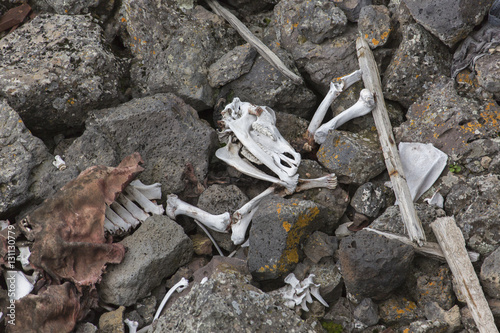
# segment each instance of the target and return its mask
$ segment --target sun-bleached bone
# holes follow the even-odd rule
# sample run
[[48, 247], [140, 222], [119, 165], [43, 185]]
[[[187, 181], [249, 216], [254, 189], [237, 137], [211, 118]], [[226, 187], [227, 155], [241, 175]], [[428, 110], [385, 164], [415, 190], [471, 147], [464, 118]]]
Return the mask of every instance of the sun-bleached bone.
[[127, 196], [132, 197], [132, 200], [137, 202], [146, 212], [157, 215], [161, 215], [165, 212], [162, 206], [156, 204], [149, 200], [146, 196], [133, 186], [127, 186], [124, 191]]
[[363, 89], [360, 93], [360, 97], [356, 103], [352, 106], [338, 115], [328, 122], [322, 125], [318, 128], [314, 134], [314, 139], [318, 144], [322, 144], [325, 140], [327, 135], [330, 130], [335, 129], [339, 127], [348, 121], [355, 118], [360, 117], [367, 114], [371, 112], [375, 106], [375, 103], [373, 95], [368, 89]]
[[320, 126], [330, 106], [333, 102], [339, 95], [342, 92], [353, 84], [361, 80], [362, 76], [361, 69], [343, 77], [337, 82], [331, 82], [329, 90], [325, 97], [316, 111], [308, 127], [307, 131], [308, 135], [314, 135], [316, 131]]
[[292, 309], [300, 305], [304, 311], [309, 311], [307, 304], [313, 301], [311, 296], [313, 296], [322, 304], [327, 307], [329, 306], [327, 302], [320, 296], [319, 289], [320, 285], [314, 283], [313, 279], [316, 275], [311, 274], [306, 278], [302, 281], [300, 281], [295, 277], [294, 273], [290, 273], [283, 281], [288, 285], [280, 289], [280, 293], [285, 300], [285, 305]]
[[129, 330], [129, 333], [136, 333], [137, 331], [138, 326], [138, 322], [137, 321], [133, 321], [127, 318], [124, 321], [124, 323], [128, 326]]
[[32, 269], [30, 266], [29, 258], [31, 254], [29, 247], [30, 246], [25, 245], [23, 246], [18, 246], [19, 252], [20, 252], [16, 259], [20, 262], [22, 266], [25, 271], [28, 270]]
[[175, 291], [179, 292], [183, 291], [187, 287], [189, 283], [187, 279], [183, 277], [180, 281], [173, 286], [167, 293], [163, 299], [157, 310], [153, 319], [154, 322], [160, 315], [166, 303], [171, 296], [174, 292]]
[[178, 198], [178, 196], [174, 194], [167, 195], [167, 206], [166, 213], [170, 218], [175, 220], [176, 216], [181, 215], [185, 215], [190, 217], [198, 221], [207, 227], [215, 231], [227, 233], [231, 220], [230, 214], [226, 212], [222, 214], [216, 215], [211, 214], [199, 208], [189, 204], [185, 202]]
[[247, 102], [241, 102], [238, 98], [234, 98], [232, 102], [226, 106], [222, 113], [223, 118], [222, 123], [225, 129], [220, 134], [221, 139], [223, 140], [232, 134], [237, 138], [246, 149], [249, 152], [278, 176], [278, 178], [288, 184], [293, 184], [297, 182], [296, 173], [301, 160], [301, 157], [281, 135], [276, 127], [276, 117], [274, 111], [270, 108], [266, 106], [256, 106]]
[[115, 203], [119, 204], [123, 207], [135, 218], [141, 222], [143, 222], [150, 216], [145, 211], [140, 208], [131, 200], [126, 196], [124, 195], [120, 195], [115, 202]]
[[311, 179], [303, 179], [299, 178], [297, 186], [295, 192], [299, 192], [310, 189], [319, 188], [335, 189], [338, 185], [337, 178], [334, 172], [325, 176], [317, 178]]
[[245, 239], [246, 232], [251, 221], [254, 215], [257, 211], [260, 203], [263, 199], [274, 192], [274, 187], [270, 187], [260, 194], [252, 199], [244, 205], [239, 209], [233, 213], [231, 229], [232, 231], [231, 239], [235, 245], [239, 245], [243, 243]]
[[57, 155], [53, 158], [55, 158], [55, 161], [52, 162], [53, 165], [61, 171], [65, 170], [67, 166], [66, 165], [65, 161], [60, 157], [62, 156]]
[[216, 157], [243, 173], [254, 178], [266, 181], [280, 185], [286, 187], [292, 194], [295, 189], [298, 179], [298, 175], [292, 177], [292, 181], [288, 183], [276, 177], [269, 175], [262, 171], [238, 155], [242, 147], [242, 144], [238, 142], [235, 143], [230, 140], [225, 146], [221, 148], [216, 151]]
[[161, 199], [161, 183], [156, 183], [148, 185], [142, 183], [140, 180], [137, 179], [132, 181], [129, 185], [131, 185], [144, 195], [147, 199], [152, 200], [156, 200]]
[[[18, 300], [27, 295], [34, 289], [34, 285], [38, 276], [37, 274], [33, 274], [33, 276], [26, 276], [23, 272], [19, 271], [5, 271], [4, 277], [9, 291], [13, 291], [8, 295], [11, 300]], [[10, 287], [13, 286], [13, 288]]]

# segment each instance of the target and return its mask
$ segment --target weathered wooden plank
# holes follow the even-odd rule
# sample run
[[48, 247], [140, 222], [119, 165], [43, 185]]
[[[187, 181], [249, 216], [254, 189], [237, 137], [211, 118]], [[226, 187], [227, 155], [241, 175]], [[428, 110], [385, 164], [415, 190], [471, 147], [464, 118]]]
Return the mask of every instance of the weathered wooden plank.
[[255, 48], [260, 55], [284, 75], [291, 79], [297, 85], [303, 84], [303, 79], [298, 75], [292, 72], [277, 56], [274, 52], [273, 52], [255, 36], [252, 33], [241, 21], [228, 10], [222, 6], [215, 0], [206, 0], [207, 3], [216, 14], [222, 17], [251, 45]]
[[465, 241], [461, 231], [457, 226], [453, 217], [445, 217], [437, 219], [430, 225], [433, 231], [443, 252], [460, 291], [465, 298], [477, 327], [480, 333], [499, 333], [494, 321], [494, 317], [486, 299], [473, 266], [469, 259], [465, 245]]
[[391, 124], [385, 104], [379, 72], [372, 52], [367, 42], [361, 36], [356, 41], [356, 46], [359, 63], [365, 87], [373, 93], [376, 103], [376, 107], [372, 112], [382, 148], [386, 166], [392, 182], [394, 191], [400, 207], [402, 218], [410, 239], [420, 245], [423, 245], [426, 239], [421, 223], [417, 215], [404, 174], [399, 154], [394, 137]]

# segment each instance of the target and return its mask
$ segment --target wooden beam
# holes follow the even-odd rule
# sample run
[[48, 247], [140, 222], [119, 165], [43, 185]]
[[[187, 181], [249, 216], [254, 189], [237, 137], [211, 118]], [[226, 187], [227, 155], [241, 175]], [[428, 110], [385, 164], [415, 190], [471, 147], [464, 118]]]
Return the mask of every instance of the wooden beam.
[[374, 95], [376, 106], [372, 112], [382, 148], [386, 166], [392, 182], [396, 198], [398, 200], [402, 218], [411, 241], [415, 241], [418, 245], [422, 246], [426, 240], [425, 235], [420, 221], [417, 215], [407, 183], [404, 174], [400, 157], [395, 141], [388, 113], [385, 104], [378, 68], [371, 50], [367, 42], [360, 36], [356, 42], [357, 55], [365, 87], [371, 91]]
[[461, 231], [457, 226], [453, 217], [445, 217], [437, 219], [430, 225], [439, 243], [460, 291], [466, 300], [469, 309], [480, 333], [499, 333], [494, 321], [494, 317], [486, 299], [473, 266], [469, 259], [465, 245], [465, 241]]
[[284, 75], [291, 79], [293, 83], [300, 85], [304, 83], [301, 77], [290, 70], [277, 56], [274, 52], [273, 52], [255, 36], [252, 33], [241, 21], [228, 10], [222, 6], [215, 0], [206, 0], [207, 3], [216, 14], [224, 18], [241, 36], [244, 39], [253, 47], [257, 50], [257, 52], [273, 66]]

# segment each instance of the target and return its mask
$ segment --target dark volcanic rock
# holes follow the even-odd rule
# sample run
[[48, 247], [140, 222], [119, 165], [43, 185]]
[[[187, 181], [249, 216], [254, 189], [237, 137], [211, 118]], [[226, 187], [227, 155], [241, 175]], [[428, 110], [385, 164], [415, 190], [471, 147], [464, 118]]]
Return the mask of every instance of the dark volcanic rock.
[[247, 43], [236, 47], [227, 53], [210, 66], [208, 70], [208, 77], [209, 83], [213, 88], [218, 88], [232, 81], [249, 72], [253, 65], [257, 52], [256, 50]]
[[403, 0], [415, 20], [436, 36], [448, 46], [451, 47], [459, 41], [465, 38], [473, 29], [477, 25], [481, 22], [491, 6], [493, 0], [482, 0], [478, 1], [470, 0], [463, 0], [458, 3], [453, 0], [442, 1], [422, 0]]
[[[170, 193], [178, 193], [186, 187], [182, 178], [186, 163], [192, 163], [196, 177], [201, 181], [205, 178], [208, 168], [208, 161], [216, 146], [216, 132], [204, 121], [199, 119], [196, 111], [178, 97], [172, 94], [158, 94], [153, 96], [132, 100], [117, 107], [94, 112], [94, 116], [87, 122], [87, 129], [82, 136], [73, 143], [66, 152], [67, 164], [75, 164], [82, 170], [95, 163], [102, 164], [101, 160], [110, 160], [117, 155], [119, 159], [136, 151], [140, 153], [145, 162], [145, 170], [139, 177], [146, 185], [161, 181], [163, 197]], [[96, 151], [103, 154], [96, 156]]]
[[104, 43], [101, 26], [89, 16], [48, 15], [43, 13], [0, 40], [0, 96], [7, 99], [12, 108], [16, 110], [29, 128], [38, 135], [57, 132], [66, 132], [73, 128], [82, 129], [89, 110], [119, 104], [121, 93], [121, 82], [126, 76], [126, 63], [113, 55]]
[[292, 199], [285, 199], [274, 195], [261, 203], [258, 212], [254, 215], [250, 232], [250, 247], [248, 255], [248, 267], [255, 279], [262, 280], [275, 279], [286, 275], [293, 270], [302, 257], [302, 246], [309, 235], [325, 226], [329, 218], [327, 209], [311, 201]]
[[386, 71], [383, 78], [384, 94], [386, 98], [400, 102], [403, 106], [408, 107], [420, 97], [424, 93], [431, 83], [441, 76], [448, 76], [451, 64], [451, 55], [448, 49], [438, 40], [418, 24], [411, 24], [402, 28], [403, 40], [400, 45]]
[[370, 182], [368, 182], [360, 186], [356, 191], [354, 195], [351, 200], [351, 206], [359, 213], [371, 217], [376, 217], [379, 213], [383, 207], [386, 207], [388, 199], [390, 189], [383, 185], [376, 185]]
[[486, 258], [483, 263], [481, 267], [481, 271], [480, 276], [482, 285], [484, 289], [488, 296], [498, 299], [500, 299], [500, 246]]
[[316, 231], [308, 238], [305, 244], [304, 249], [305, 254], [312, 262], [317, 263], [324, 257], [333, 256], [334, 252], [337, 250], [338, 244], [337, 240], [335, 236], [330, 236], [320, 231]]
[[189, 262], [193, 253], [192, 243], [179, 225], [165, 216], [155, 215], [147, 219], [134, 234], [119, 242], [128, 249], [122, 262], [117, 265], [109, 265], [99, 285], [99, 295], [103, 301], [111, 304], [128, 306], [134, 304], [138, 300], [148, 295], [152, 289], [159, 285], [164, 278], [170, 276], [181, 266]]
[[500, 62], [500, 52], [497, 52], [491, 55], [486, 55], [481, 57], [475, 61], [475, 69], [477, 74], [477, 78], [480, 86], [484, 88], [486, 91], [490, 92], [495, 95], [496, 100], [500, 100], [500, 66], [498, 65]]
[[359, 19], [358, 25], [361, 35], [363, 35], [372, 49], [385, 45], [388, 40], [392, 30], [390, 13], [387, 7], [383, 6], [366, 6], [361, 9]]
[[415, 252], [412, 247], [401, 243], [367, 231], [360, 231], [353, 235], [342, 239], [339, 250], [339, 255], [343, 277], [345, 282], [347, 291], [359, 300], [367, 297], [375, 299], [383, 299], [404, 282]]

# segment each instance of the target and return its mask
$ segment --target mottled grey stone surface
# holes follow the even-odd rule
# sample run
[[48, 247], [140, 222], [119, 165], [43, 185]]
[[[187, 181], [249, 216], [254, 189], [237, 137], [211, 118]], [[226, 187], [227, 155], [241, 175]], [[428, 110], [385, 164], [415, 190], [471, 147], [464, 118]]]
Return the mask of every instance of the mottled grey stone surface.
[[482, 87], [487, 91], [491, 93], [495, 96], [496, 100], [500, 100], [500, 65], [499, 67], [500, 59], [500, 52], [497, 52], [491, 55], [485, 55], [479, 58], [475, 63], [475, 70], [477, 74], [478, 83]]
[[380, 184], [379, 185], [369, 182], [362, 185], [357, 189], [352, 198], [350, 203], [353, 208], [359, 213], [370, 217], [374, 217], [378, 216], [379, 212], [386, 206], [388, 199], [391, 190], [385, 186]]
[[366, 39], [371, 49], [374, 49], [385, 45], [389, 39], [392, 28], [391, 19], [389, 9], [385, 6], [366, 6], [361, 9], [358, 23], [358, 27], [362, 36]]
[[489, 255], [484, 261], [481, 267], [480, 279], [483, 287], [488, 296], [499, 299], [500, 297], [500, 247], [499, 247]]
[[247, 43], [236, 47], [224, 55], [209, 67], [208, 72], [208, 80], [210, 85], [215, 88], [218, 88], [238, 78], [244, 74], [248, 73], [254, 64], [254, 60], [257, 54], [257, 51]]
[[171, 275], [181, 266], [188, 263], [191, 259], [193, 252], [191, 241], [180, 226], [166, 216], [157, 215], [147, 218], [134, 234], [119, 242], [128, 249], [123, 260], [120, 264], [108, 266], [98, 287], [100, 298], [105, 302], [117, 305], [129, 306], [148, 295], [152, 289], [159, 285], [163, 279]]

